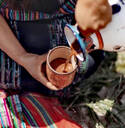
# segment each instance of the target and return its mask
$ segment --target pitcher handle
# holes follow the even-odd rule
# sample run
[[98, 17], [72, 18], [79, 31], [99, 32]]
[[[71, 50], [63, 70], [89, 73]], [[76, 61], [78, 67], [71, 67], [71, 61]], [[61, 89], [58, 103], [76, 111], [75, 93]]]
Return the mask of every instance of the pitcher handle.
[[98, 41], [99, 47], [98, 49], [102, 50], [104, 46], [104, 44], [102, 36], [100, 32], [98, 31], [95, 32], [95, 33], [97, 37]]

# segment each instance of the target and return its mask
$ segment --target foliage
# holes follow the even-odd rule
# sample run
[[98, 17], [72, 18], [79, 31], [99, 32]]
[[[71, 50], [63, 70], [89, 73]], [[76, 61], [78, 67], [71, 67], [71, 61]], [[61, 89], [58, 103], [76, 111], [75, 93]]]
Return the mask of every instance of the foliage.
[[116, 72], [115, 69], [115, 65], [117, 58], [117, 54], [115, 53], [106, 53], [106, 55], [105, 59], [101, 65], [98, 69], [98, 71], [88, 79], [83, 81], [73, 89], [69, 98], [68, 99], [64, 99], [63, 104], [67, 112], [71, 115], [73, 119], [77, 121], [85, 128], [125, 128], [125, 79], [123, 75]]

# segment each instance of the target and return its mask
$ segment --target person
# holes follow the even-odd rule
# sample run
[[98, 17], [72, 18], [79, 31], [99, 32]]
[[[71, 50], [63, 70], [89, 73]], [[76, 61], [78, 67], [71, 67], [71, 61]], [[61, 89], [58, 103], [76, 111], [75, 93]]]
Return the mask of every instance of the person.
[[[73, 24], [76, 22], [74, 20], [75, 18], [82, 30], [86, 31], [88, 29], [95, 30], [105, 27], [111, 19], [111, 13], [106, 13], [111, 10], [107, 0], [101, 0], [101, 2], [98, 0], [94, 1], [90, 0], [83, 0], [86, 2], [81, 4], [82, 0], [78, 0], [76, 3], [76, 0], [55, 0], [51, 1], [47, 0], [26, 0], [28, 1], [20, 0], [0, 0], [0, 50], [1, 48], [0, 54], [1, 58], [0, 65], [0, 87], [11, 94], [12, 96], [12, 92], [23, 92], [23, 96], [20, 96], [20, 100], [22, 107], [22, 111], [25, 121], [26, 126], [29, 125], [35, 127], [44, 127], [42, 123], [44, 122], [46, 126], [50, 126], [54, 123], [58, 124], [61, 119], [65, 119], [67, 126], [63, 126], [59, 125], [59, 128], [69, 126], [70, 128], [75, 127], [81, 127], [77, 125], [74, 126], [72, 121], [71, 122], [65, 117], [68, 116], [63, 110], [61, 115], [57, 112], [62, 108], [55, 107], [59, 110], [55, 112], [55, 110], [55, 108], [52, 109], [53, 104], [48, 102], [53, 101], [54, 103], [53, 99], [49, 100], [43, 97], [43, 95], [50, 96], [65, 96], [73, 85], [82, 80], [87, 78], [94, 73], [104, 57], [103, 51], [98, 50], [88, 54], [88, 58], [85, 62], [80, 62], [80, 66], [73, 82], [70, 86], [61, 90], [52, 85], [41, 71], [41, 66], [46, 60], [47, 52], [52, 48], [56, 46], [63, 45], [67, 45], [67, 41], [64, 34], [64, 27], [66, 23]], [[50, 119], [50, 123], [45, 123], [48, 119], [45, 115], [45, 111], [51, 115], [55, 120]], [[51, 109], [60, 116], [52, 116]], [[92, 20], [93, 10], [94, 10], [95, 19], [96, 20]], [[36, 111], [40, 115], [35, 115], [32, 111]], [[42, 121], [40, 123], [37, 119], [39, 116]], [[105, 14], [103, 15], [108, 17], [100, 17], [100, 14]], [[97, 6], [93, 6], [94, 3], [98, 3]], [[91, 5], [92, 9], [88, 7]], [[98, 21], [97, 25], [94, 24]], [[76, 4], [76, 10], [74, 9]], [[89, 13], [88, 10], [92, 10]], [[27, 93], [31, 91], [33, 93]], [[28, 95], [24, 95], [25, 92]], [[41, 108], [43, 104], [44, 108]], [[73, 15], [75, 11], [75, 16]], [[85, 22], [80, 22], [86, 20]], [[48, 105], [44, 103], [48, 103]]]

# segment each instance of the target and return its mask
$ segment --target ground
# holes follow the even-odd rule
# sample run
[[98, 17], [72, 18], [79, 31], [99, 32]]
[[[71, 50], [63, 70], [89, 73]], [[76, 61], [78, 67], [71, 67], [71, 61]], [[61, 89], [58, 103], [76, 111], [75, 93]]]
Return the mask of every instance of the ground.
[[62, 104], [65, 109], [71, 116], [74, 120], [80, 123], [83, 127], [84, 128], [125, 128], [125, 79], [124, 75], [117, 72], [116, 71], [116, 66], [117, 54], [115, 53], [110, 53], [106, 52], [106, 56], [103, 62], [98, 69], [97, 72], [88, 79], [83, 81], [79, 85], [76, 85], [76, 89], [72, 90], [72, 94], [69, 99], [63, 101]]

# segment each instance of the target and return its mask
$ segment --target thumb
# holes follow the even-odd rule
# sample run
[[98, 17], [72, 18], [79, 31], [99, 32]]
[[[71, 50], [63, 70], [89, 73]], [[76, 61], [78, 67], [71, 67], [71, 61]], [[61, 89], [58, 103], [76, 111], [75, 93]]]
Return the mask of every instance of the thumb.
[[58, 90], [59, 90], [56, 86], [52, 85], [52, 83], [51, 82], [47, 82], [47, 84], [46, 84], [49, 89], [57, 91]]
[[42, 71], [40, 79], [38, 80], [48, 88], [52, 90], [59, 90], [57, 87], [50, 82], [48, 80], [43, 73]]

